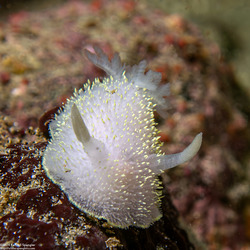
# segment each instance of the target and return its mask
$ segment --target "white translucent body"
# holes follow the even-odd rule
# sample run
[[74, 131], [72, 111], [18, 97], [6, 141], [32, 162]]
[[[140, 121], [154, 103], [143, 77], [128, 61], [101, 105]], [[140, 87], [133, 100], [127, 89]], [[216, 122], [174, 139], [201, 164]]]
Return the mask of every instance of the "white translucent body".
[[161, 217], [159, 198], [161, 194], [161, 184], [156, 177], [163, 171], [189, 160], [196, 154], [200, 147], [202, 138], [201, 134], [197, 135], [193, 142], [181, 153], [165, 156], [161, 151], [154, 119], [153, 112], [158, 105], [162, 111], [165, 101], [162, 97], [168, 94], [168, 87], [157, 87], [161, 79], [159, 73], [151, 71], [144, 74], [146, 65], [144, 61], [138, 65], [131, 68], [122, 64], [118, 55], [110, 62], [100, 49], [95, 48], [97, 56], [87, 51], [87, 55], [92, 62], [106, 71], [110, 76], [101, 83], [96, 79], [94, 83], [84, 85], [85, 91], [81, 90], [67, 102], [63, 110], [50, 125], [52, 139], [44, 152], [43, 165], [49, 177], [62, 188], [72, 202], [80, 209], [96, 217], [106, 219], [110, 224], [123, 228], [130, 226], [147, 227]]

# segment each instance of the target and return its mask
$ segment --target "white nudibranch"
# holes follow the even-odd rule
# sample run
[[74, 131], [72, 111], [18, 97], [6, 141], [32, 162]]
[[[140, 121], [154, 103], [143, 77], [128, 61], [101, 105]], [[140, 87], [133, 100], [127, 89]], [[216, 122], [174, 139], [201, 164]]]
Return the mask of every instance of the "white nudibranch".
[[188, 161], [196, 154], [200, 147], [202, 139], [202, 133], [198, 134], [190, 145], [181, 153], [166, 155], [162, 152], [153, 112], [156, 111], [165, 116], [166, 101], [163, 97], [169, 94], [169, 85], [158, 86], [161, 80], [161, 74], [153, 71], [145, 72], [147, 62], [143, 61], [137, 65], [130, 67], [122, 64], [117, 53], [111, 61], [99, 48], [95, 48], [96, 55], [86, 51], [87, 57], [96, 65], [104, 70], [109, 76], [102, 80], [96, 79], [93, 83], [89, 82], [69, 99], [62, 110], [49, 125], [52, 138], [49, 143], [44, 153], [42, 164], [49, 178], [63, 190], [73, 204], [83, 211], [98, 218], [106, 219], [111, 225], [123, 228], [134, 226], [146, 228], [161, 217], [160, 202], [162, 184], [157, 177], [165, 170]]

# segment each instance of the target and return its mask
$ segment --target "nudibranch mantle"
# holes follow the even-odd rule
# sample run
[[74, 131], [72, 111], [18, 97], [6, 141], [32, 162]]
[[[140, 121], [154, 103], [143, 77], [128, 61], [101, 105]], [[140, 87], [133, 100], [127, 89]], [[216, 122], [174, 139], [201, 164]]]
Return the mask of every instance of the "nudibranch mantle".
[[106, 71], [109, 76], [101, 80], [97, 79], [92, 83], [88, 82], [83, 89], [74, 92], [74, 96], [69, 99], [61, 111], [49, 125], [51, 135], [51, 139], [44, 153], [42, 164], [49, 178], [63, 190], [73, 204], [83, 211], [93, 216], [106, 219], [111, 225], [123, 228], [134, 226], [146, 228], [161, 217], [160, 200], [162, 186], [157, 176], [166, 170], [189, 160], [196, 154], [200, 147], [202, 139], [201, 133], [197, 135], [191, 144], [181, 153], [166, 155], [162, 152], [153, 112], [157, 110], [162, 115], [167, 104], [163, 96], [169, 95], [169, 85], [157, 86], [161, 80], [161, 73], [149, 71], [145, 74], [146, 65], [145, 61], [131, 67], [122, 64], [117, 53], [111, 61], [99, 48], [95, 48], [95, 55], [86, 50], [87, 57], [96, 65]]

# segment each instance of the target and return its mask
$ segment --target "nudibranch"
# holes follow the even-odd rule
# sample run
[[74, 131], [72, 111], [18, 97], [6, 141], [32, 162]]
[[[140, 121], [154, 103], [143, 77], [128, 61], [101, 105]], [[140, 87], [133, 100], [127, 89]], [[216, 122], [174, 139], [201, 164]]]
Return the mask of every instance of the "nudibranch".
[[145, 73], [146, 62], [142, 61], [137, 65], [130, 67], [122, 63], [118, 54], [110, 61], [101, 49], [95, 48], [95, 54], [86, 50], [86, 54], [90, 61], [105, 71], [109, 75], [102, 80], [98, 79], [84, 84], [83, 89], [74, 92], [74, 96], [70, 98], [59, 113], [49, 125], [51, 139], [44, 153], [42, 164], [49, 178], [63, 190], [73, 204], [83, 211], [98, 218], [106, 219], [111, 225], [122, 228], [133, 226], [144, 228], [148, 227], [162, 216], [160, 209], [160, 201], [162, 185], [157, 176], [167, 169], [186, 162], [194, 156], [201, 146], [202, 134], [198, 134], [193, 141], [183, 152], [167, 155], [162, 152], [153, 112], [157, 111], [163, 115], [167, 100], [162, 97], [169, 95], [169, 88], [168, 84], [160, 86], [161, 74], [150, 70]]

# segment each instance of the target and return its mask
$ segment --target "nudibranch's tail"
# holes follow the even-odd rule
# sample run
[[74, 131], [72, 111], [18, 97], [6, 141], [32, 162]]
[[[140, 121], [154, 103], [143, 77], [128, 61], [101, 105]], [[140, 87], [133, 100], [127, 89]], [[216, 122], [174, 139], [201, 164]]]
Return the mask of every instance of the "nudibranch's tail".
[[166, 100], [162, 97], [168, 96], [170, 91], [169, 90], [169, 85], [167, 84], [159, 86], [162, 78], [161, 73], [150, 70], [145, 73], [147, 65], [145, 60], [141, 61], [138, 65], [128, 66], [122, 63], [119, 55], [115, 52], [113, 59], [109, 62], [108, 56], [104, 54], [102, 50], [96, 46], [94, 46], [95, 54], [92, 53], [87, 50], [85, 50], [86, 55], [91, 62], [105, 71], [108, 75], [112, 76], [114, 80], [122, 80], [125, 71], [125, 75], [129, 82], [133, 82], [135, 86], [144, 89], [144, 88], [148, 90], [150, 95], [152, 96], [155, 102], [158, 106], [156, 108], [160, 115], [164, 117], [166, 116], [165, 110], [167, 109], [167, 105]]
[[74, 103], [71, 109], [71, 118], [73, 129], [77, 139], [82, 143], [84, 151], [88, 154], [92, 161], [101, 160], [105, 160], [107, 156], [106, 154], [106, 150], [104, 144], [100, 141], [90, 136], [89, 132], [85, 124], [77, 107]]
[[167, 169], [172, 168], [189, 160], [194, 157], [200, 148], [202, 141], [202, 133], [199, 133], [194, 139], [190, 145], [185, 149], [182, 152], [174, 154], [169, 155], [161, 156], [160, 160], [161, 160], [160, 164], [160, 168], [156, 169], [158, 173], [166, 170]]

